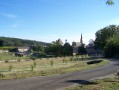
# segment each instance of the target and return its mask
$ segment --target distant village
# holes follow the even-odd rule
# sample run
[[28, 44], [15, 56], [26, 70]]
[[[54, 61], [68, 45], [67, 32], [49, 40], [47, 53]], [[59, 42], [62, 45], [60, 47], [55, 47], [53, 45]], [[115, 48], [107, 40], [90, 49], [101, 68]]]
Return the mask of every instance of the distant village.
[[[94, 41], [90, 43], [87, 45], [86, 46], [83, 42], [83, 37], [81, 33], [80, 42], [76, 42], [74, 40], [72, 43], [73, 53], [71, 54], [76, 55], [78, 54], [78, 51], [80, 46], [84, 46], [85, 50], [86, 48], [86, 53], [89, 55], [101, 54], [103, 52], [101, 50], [97, 49], [95, 49], [94, 45]], [[60, 39], [56, 40], [61, 44], [63, 44], [62, 40]], [[66, 39], [66, 41], [67, 41], [67, 40]]]
[[[71, 46], [72, 48], [72, 55], [78, 55], [79, 53], [79, 47], [82, 46], [86, 49], [86, 54], [91, 55], [95, 55], [101, 53], [101, 50], [96, 50], [94, 47], [94, 42], [90, 43], [87, 45], [86, 46], [83, 42], [83, 37], [81, 33], [80, 42], [75, 42], [73, 41]], [[16, 47], [15, 50], [15, 56], [22, 57], [26, 55], [29, 55], [31, 52], [31, 47], [25, 46], [27, 47]], [[61, 39], [57, 39], [59, 40], [56, 40], [56, 42], [63, 46], [63, 43]], [[2, 51], [1, 49], [0, 52], [9, 52], [6, 50]], [[38, 56], [36, 55], [40, 53], [36, 53], [32, 55], [36, 56]], [[46, 47], [47, 47], [47, 45], [43, 46]], [[64, 43], [67, 43], [67, 39], [66, 42]]]

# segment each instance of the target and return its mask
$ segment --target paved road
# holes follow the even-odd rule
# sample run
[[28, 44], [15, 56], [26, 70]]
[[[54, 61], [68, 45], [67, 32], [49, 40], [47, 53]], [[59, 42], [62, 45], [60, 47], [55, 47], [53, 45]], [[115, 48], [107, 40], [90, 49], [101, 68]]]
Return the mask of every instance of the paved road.
[[105, 66], [89, 70], [85, 70], [78, 72], [71, 73], [60, 75], [51, 76], [45, 77], [36, 77], [24, 79], [11, 80], [3, 81], [1, 79], [0, 84], [0, 90], [61, 90], [61, 88], [63, 88], [67, 87], [76, 83], [81, 83], [83, 81], [88, 82], [88, 80], [94, 78], [98, 77], [103, 76], [114, 73], [119, 69], [119, 61], [117, 61], [111, 60], [110, 64], [109, 64]]

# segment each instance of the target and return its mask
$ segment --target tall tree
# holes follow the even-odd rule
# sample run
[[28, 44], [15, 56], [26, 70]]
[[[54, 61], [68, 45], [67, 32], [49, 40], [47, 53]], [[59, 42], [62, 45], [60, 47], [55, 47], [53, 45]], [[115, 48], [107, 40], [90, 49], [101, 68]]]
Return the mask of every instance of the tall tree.
[[114, 1], [112, 0], [107, 0], [106, 3], [106, 4], [111, 5], [115, 4], [114, 3]]
[[106, 46], [107, 39], [109, 39], [109, 38], [114, 36], [115, 34], [116, 36], [119, 31], [119, 26], [113, 25], [109, 25], [111, 26], [108, 26], [102, 29], [97, 31], [95, 35], [96, 36], [95, 43], [95, 47], [97, 48], [104, 49], [105, 44]]
[[63, 56], [68, 56], [72, 55], [73, 51], [72, 45], [71, 47], [70, 44], [67, 42], [66, 42], [63, 47], [63, 52], [62, 50]]
[[3, 40], [0, 40], [0, 46], [4, 46], [4, 44]]
[[40, 45], [36, 46], [33, 46], [31, 47], [34, 52], [39, 52], [44, 53], [44, 47]]
[[62, 45], [56, 41], [53, 41], [52, 44], [47, 47], [45, 51], [47, 54], [52, 54], [56, 56], [61, 56], [62, 54]]
[[112, 57], [116, 55], [119, 55], [119, 35], [115, 36], [114, 36], [108, 39], [104, 49], [105, 53], [105, 56], [108, 57]]
[[85, 46], [83, 43], [80, 47], [79, 45], [78, 54], [83, 55], [87, 53], [87, 52], [84, 46]]

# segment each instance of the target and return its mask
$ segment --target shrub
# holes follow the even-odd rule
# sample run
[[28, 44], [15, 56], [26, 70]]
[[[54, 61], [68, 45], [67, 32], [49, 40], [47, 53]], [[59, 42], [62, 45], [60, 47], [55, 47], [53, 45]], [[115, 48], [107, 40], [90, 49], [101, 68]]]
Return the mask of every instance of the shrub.
[[63, 59], [63, 63], [65, 63], [65, 59]]
[[70, 61], [73, 61], [73, 58], [71, 56]]
[[35, 70], [34, 69], [34, 65], [31, 65], [31, 71]]
[[8, 63], [10, 61], [6, 60], [5, 59], [5, 63]]
[[36, 62], [33, 62], [34, 67], [36, 68], [36, 64], [37, 66]]
[[69, 60], [64, 59], [63, 58], [63, 63], [66, 63], [67, 65], [68, 61]]
[[9, 72], [10, 71], [14, 68], [13, 67], [11, 64], [8, 68]]
[[19, 63], [21, 60], [22, 59], [18, 59]]
[[4, 76], [1, 72], [0, 74], [0, 78], [4, 78]]
[[51, 67], [53, 67], [54, 63], [54, 61], [52, 59], [50, 62]]
[[35, 57], [31, 57], [32, 60], [36, 60], [36, 58]]
[[65, 60], [66, 65], [68, 62], [68, 60]]

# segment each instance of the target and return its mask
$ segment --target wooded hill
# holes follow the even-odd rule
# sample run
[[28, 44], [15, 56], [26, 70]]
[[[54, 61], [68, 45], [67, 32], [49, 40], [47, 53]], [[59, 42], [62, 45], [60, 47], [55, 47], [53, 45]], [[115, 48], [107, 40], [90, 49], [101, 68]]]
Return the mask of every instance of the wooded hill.
[[44, 45], [48, 45], [50, 43], [40, 42], [42, 41], [29, 40], [22, 39], [16, 38], [4, 37], [0, 37], [0, 46], [21, 46], [19, 47], [24, 46], [31, 46]]

